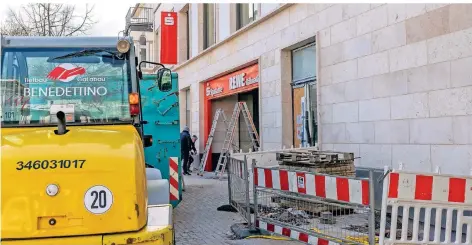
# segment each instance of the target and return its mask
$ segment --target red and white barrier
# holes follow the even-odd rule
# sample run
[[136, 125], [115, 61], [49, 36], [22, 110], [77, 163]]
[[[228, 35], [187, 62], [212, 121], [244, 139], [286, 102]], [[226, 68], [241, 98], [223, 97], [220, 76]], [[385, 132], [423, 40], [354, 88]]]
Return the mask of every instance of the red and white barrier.
[[324, 239], [309, 235], [305, 233], [296, 231], [292, 229], [285, 227], [280, 226], [257, 220], [256, 223], [256, 227], [287, 237], [310, 244], [315, 245], [339, 245], [339, 243], [337, 243]]
[[256, 186], [273, 189], [298, 193], [339, 201], [368, 206], [369, 204], [369, 181], [365, 179], [352, 178], [337, 176], [321, 175], [304, 172], [293, 171], [277, 169], [262, 168], [256, 167], [254, 173], [254, 182]]
[[[380, 237], [379, 242], [386, 245], [395, 244], [472, 244], [472, 217], [468, 216], [464, 216], [464, 211], [468, 211], [472, 210], [472, 177], [468, 176], [455, 176], [449, 175], [417, 173], [394, 170], [384, 179], [383, 188], [383, 196]], [[390, 238], [385, 237], [387, 209], [391, 208], [392, 216], [390, 231], [397, 230], [397, 219], [400, 207], [403, 207], [401, 236], [397, 237], [395, 232], [390, 232]], [[442, 231], [442, 218], [443, 210], [446, 214], [446, 229]], [[420, 214], [421, 210], [424, 210], [424, 229], [421, 229]], [[409, 211], [413, 207], [414, 214], [413, 221], [409, 220]], [[412, 234], [412, 239], [408, 238], [408, 226], [413, 227]], [[457, 225], [453, 225], [453, 214], [456, 210]], [[452, 231], [454, 227], [456, 231], [454, 236]], [[466, 232], [464, 241], [462, 232]], [[463, 225], [466, 225], [466, 231], [463, 230]], [[433, 223], [433, 231], [429, 224]], [[418, 237], [423, 232], [423, 238]], [[445, 234], [441, 240], [441, 233]], [[436, 216], [432, 221], [432, 215]], [[412, 221], [412, 225], [407, 224]], [[433, 207], [436, 211], [432, 212]]]
[[179, 194], [179, 181], [178, 162], [178, 157], [170, 157], [169, 160], [169, 183], [170, 197], [170, 201], [174, 201], [179, 200], [180, 195]]
[[390, 174], [388, 197], [390, 199], [400, 199], [424, 201], [445, 202], [469, 204], [472, 205], [472, 178], [422, 174], [398, 172]]

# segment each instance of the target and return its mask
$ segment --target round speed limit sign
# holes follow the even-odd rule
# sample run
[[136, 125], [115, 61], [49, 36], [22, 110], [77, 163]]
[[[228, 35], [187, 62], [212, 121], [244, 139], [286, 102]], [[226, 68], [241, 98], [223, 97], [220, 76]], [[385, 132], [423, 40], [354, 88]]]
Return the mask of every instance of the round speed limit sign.
[[105, 186], [97, 185], [98, 186], [94, 186], [87, 190], [84, 197], [84, 204], [87, 210], [92, 213], [95, 214], [102, 214], [108, 211], [111, 207], [113, 203], [113, 195], [111, 191], [106, 187]]

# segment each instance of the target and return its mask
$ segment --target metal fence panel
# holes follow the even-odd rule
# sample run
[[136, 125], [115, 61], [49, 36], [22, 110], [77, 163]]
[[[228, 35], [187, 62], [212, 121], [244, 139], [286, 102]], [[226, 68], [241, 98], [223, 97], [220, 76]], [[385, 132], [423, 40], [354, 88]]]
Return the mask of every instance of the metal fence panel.
[[247, 221], [250, 226], [252, 226], [251, 215], [250, 197], [251, 195], [249, 185], [249, 176], [246, 158], [245, 156], [243, 160], [232, 158], [228, 155], [227, 167], [228, 171], [228, 187], [229, 199], [230, 205], [234, 207], [243, 217]]
[[373, 197], [374, 190], [372, 184], [373, 172], [368, 179], [327, 175], [301, 171], [292, 171], [284, 169], [256, 167], [253, 163], [254, 187], [255, 223], [257, 227], [301, 241], [311, 244], [318, 244], [322, 240], [326, 244], [346, 244], [375, 244], [375, 216], [374, 209], [375, 201]]
[[[468, 211], [472, 211], [472, 177], [468, 176], [457, 176], [426, 173], [418, 173], [395, 170], [390, 173], [386, 170], [387, 177], [384, 179], [380, 235], [380, 242], [385, 245], [402, 244], [472, 244], [472, 217], [468, 215]], [[386, 227], [387, 221], [387, 213], [391, 208], [391, 227]], [[413, 219], [409, 219], [409, 212], [414, 212]], [[446, 223], [445, 229], [442, 229], [442, 222]], [[419, 218], [424, 215], [424, 224]], [[401, 217], [401, 226], [396, 225]]]

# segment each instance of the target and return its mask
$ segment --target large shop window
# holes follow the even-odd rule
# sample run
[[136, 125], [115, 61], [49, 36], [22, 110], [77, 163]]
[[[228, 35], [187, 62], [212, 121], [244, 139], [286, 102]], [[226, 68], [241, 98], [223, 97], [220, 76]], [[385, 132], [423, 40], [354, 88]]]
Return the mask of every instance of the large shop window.
[[237, 28], [238, 30], [242, 28], [250, 23], [255, 20], [258, 14], [259, 10], [259, 4], [255, 3], [247, 4], [238, 3], [237, 5], [236, 3], [237, 21]]
[[211, 46], [216, 42], [215, 27], [215, 4], [205, 4], [207, 3], [203, 4], [204, 20], [203, 26], [204, 25], [203, 31], [204, 29], [204, 37], [203, 48], [204, 50]]
[[317, 125], [317, 95], [316, 84], [317, 80], [316, 61], [316, 47], [314, 42], [292, 51], [292, 88], [294, 128], [294, 145], [298, 146], [302, 145], [303, 147], [312, 146], [316, 143], [318, 138]]

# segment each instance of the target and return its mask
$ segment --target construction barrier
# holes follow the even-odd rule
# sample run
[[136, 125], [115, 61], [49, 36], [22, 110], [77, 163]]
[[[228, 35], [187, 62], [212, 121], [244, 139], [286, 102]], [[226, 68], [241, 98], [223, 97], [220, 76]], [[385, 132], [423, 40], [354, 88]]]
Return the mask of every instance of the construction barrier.
[[232, 158], [228, 156], [227, 162], [228, 178], [228, 185], [229, 201], [230, 205], [234, 207], [243, 217], [248, 223], [249, 226], [253, 226], [251, 215], [250, 196], [251, 196], [249, 188], [249, 174], [248, 167], [245, 156], [242, 160]]
[[[402, 163], [399, 170], [392, 170], [386, 167], [383, 174], [377, 173], [375, 169], [368, 170], [368, 178], [329, 175], [278, 167], [256, 166], [256, 160], [243, 155], [242, 159], [229, 157], [229, 180], [228, 184], [231, 205], [236, 208], [251, 226], [285, 237], [310, 244], [379, 244], [383, 245], [404, 244], [472, 244], [472, 176], [456, 176], [437, 173], [422, 173], [402, 170]], [[382, 209], [377, 216], [375, 210], [374, 190], [381, 190], [381, 204], [377, 210]], [[252, 159], [252, 164], [248, 164], [248, 159]], [[374, 179], [374, 173], [379, 176]]]
[[[386, 170], [386, 176], [383, 182], [383, 191], [380, 235], [379, 242], [386, 245], [395, 244], [472, 244], [472, 217], [470, 213], [472, 209], [472, 176], [457, 176], [427, 173], [410, 172], [401, 170]], [[390, 227], [387, 227], [387, 212], [391, 212], [391, 218]], [[399, 216], [401, 220], [401, 227], [396, 227]], [[442, 229], [442, 222], [445, 218], [445, 229]], [[413, 220], [409, 218], [413, 212]]]
[[[256, 165], [260, 167], [275, 167], [280, 165], [280, 163], [277, 159], [277, 153], [281, 153], [300, 150], [318, 150], [318, 147], [292, 148], [285, 148], [285, 147], [279, 150], [267, 150], [255, 152], [246, 152], [236, 153], [238, 152], [231, 153], [231, 157], [238, 159], [243, 160], [245, 155], [247, 160], [249, 168], [249, 173], [252, 174], [251, 165], [252, 161], [256, 161]], [[363, 177], [368, 178], [370, 172], [374, 170], [374, 179], [378, 179], [385, 174], [383, 168], [370, 168], [355, 166], [355, 175], [358, 177]], [[375, 183], [374, 187], [375, 206], [375, 210], [381, 210], [382, 196], [382, 184]], [[250, 175], [250, 188], [252, 188], [252, 179]]]
[[364, 240], [367, 236], [371, 245], [375, 244], [375, 217], [373, 193], [373, 174], [371, 173], [370, 178], [357, 178], [327, 175], [301, 171], [295, 171], [274, 167], [270, 168], [264, 167], [257, 167], [253, 161], [253, 181], [254, 185], [253, 192], [255, 225], [259, 228], [310, 244], [365, 244]]

